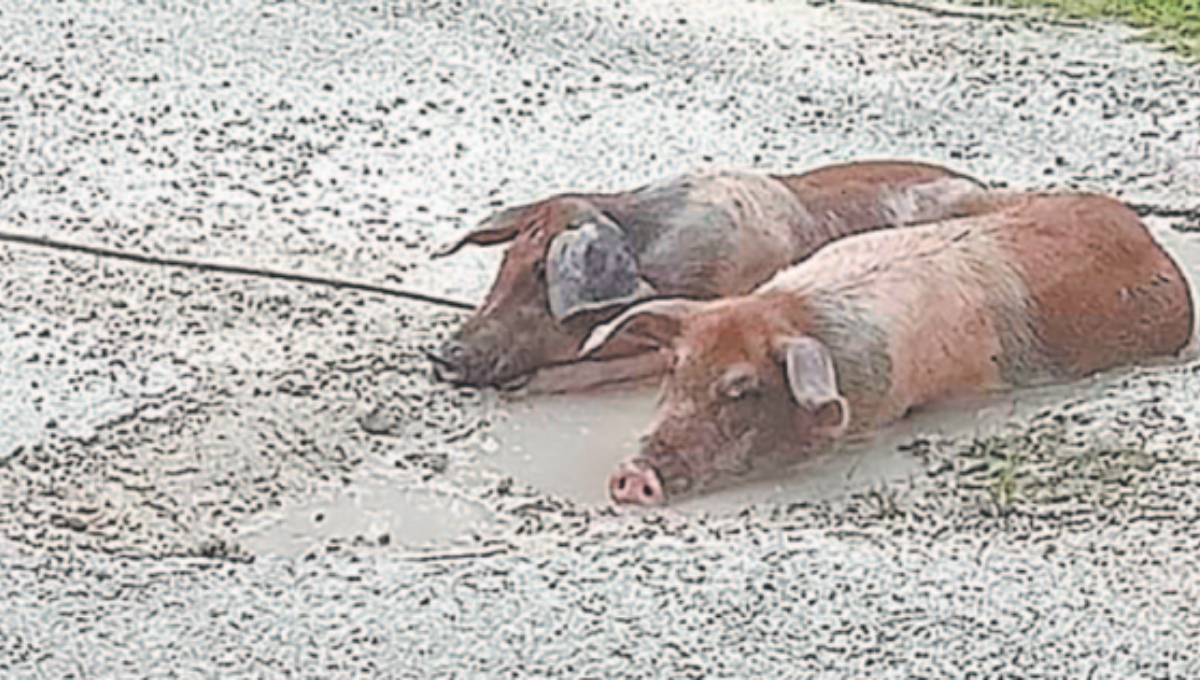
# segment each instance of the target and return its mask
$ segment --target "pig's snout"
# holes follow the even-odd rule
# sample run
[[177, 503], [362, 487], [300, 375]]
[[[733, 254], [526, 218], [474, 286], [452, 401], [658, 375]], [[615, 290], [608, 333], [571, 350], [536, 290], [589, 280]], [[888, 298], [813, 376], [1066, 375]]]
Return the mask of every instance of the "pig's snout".
[[467, 352], [462, 342], [453, 339], [447, 341], [435, 350], [426, 351], [426, 356], [433, 364], [436, 377], [440, 380], [453, 383], [460, 383], [465, 381], [467, 377], [466, 362]]
[[511, 388], [518, 387], [532, 375], [528, 370], [520, 371], [529, 364], [521, 350], [496, 353], [477, 338], [469, 339], [449, 339], [435, 350], [426, 350], [425, 354], [432, 363], [435, 377], [439, 380], [461, 386]]
[[645, 465], [632, 462], [624, 462], [619, 465], [616, 471], [609, 476], [608, 483], [608, 489], [610, 497], [614, 502], [625, 504], [654, 505], [662, 505], [665, 500], [661, 483], [655, 470]]

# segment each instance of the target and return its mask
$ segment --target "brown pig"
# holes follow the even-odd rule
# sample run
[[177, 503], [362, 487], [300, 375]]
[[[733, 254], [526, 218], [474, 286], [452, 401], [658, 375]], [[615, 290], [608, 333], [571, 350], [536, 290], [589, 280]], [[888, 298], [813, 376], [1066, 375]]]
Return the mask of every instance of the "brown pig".
[[[526, 378], [540, 369], [576, 361], [578, 347], [592, 329], [643, 298], [670, 296], [709, 299], [750, 292], [781, 268], [803, 259], [828, 241], [854, 233], [966, 215], [986, 189], [975, 180], [937, 166], [903, 161], [866, 161], [829, 166], [795, 176], [775, 176], [733, 171], [691, 174], [629, 192], [606, 194], [566, 194], [502, 211], [435, 257], [452, 253], [466, 244], [491, 245], [511, 242], [489, 294], [456, 336], [429, 355], [441, 379], [476, 386], [496, 386]], [[597, 382], [631, 377], [606, 366], [590, 378], [582, 370], [552, 391], [567, 391]], [[599, 359], [645, 354], [645, 347], [615, 342], [606, 347]], [[635, 371], [661, 372], [662, 365], [653, 360]]]
[[728, 482], [730, 477], [787, 463], [828, 447], [836, 440], [900, 418], [912, 408], [940, 400], [1044, 382], [1070, 380], [1108, 369], [1179, 352], [1193, 334], [1193, 300], [1185, 276], [1129, 208], [1104, 196], [1028, 194], [995, 200], [995, 211], [923, 226], [859, 235], [830, 244], [803, 263], [783, 271], [748, 296], [712, 301], [654, 300], [634, 306], [594, 331], [580, 352], [587, 355], [621, 335], [639, 337], [664, 349], [674, 361], [664, 382], [660, 410], [637, 455], [619, 465], [608, 481], [610, 497], [622, 503], [659, 504], [677, 495]]

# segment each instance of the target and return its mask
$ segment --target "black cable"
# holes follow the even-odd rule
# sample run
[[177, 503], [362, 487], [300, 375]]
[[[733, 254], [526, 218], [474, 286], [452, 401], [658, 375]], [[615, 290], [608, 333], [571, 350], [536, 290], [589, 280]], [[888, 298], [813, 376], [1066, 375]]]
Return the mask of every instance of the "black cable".
[[302, 274], [285, 273], [242, 266], [159, 257], [126, 252], [102, 247], [90, 246], [60, 241], [48, 238], [0, 231], [0, 241], [51, 249], [78, 252], [103, 257], [118, 259], [152, 265], [176, 267], [201, 271], [218, 272], [267, 278], [339, 288], [353, 289], [470, 311], [476, 309], [474, 304], [432, 295], [384, 287], [371, 284], [333, 279]]

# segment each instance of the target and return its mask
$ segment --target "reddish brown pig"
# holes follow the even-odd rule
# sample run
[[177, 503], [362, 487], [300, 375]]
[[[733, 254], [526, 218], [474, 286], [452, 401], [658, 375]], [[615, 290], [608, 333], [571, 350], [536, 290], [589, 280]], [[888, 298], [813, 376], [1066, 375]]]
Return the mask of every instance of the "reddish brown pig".
[[[579, 345], [592, 329], [642, 298], [668, 296], [707, 299], [747, 293], [780, 269], [802, 259], [828, 241], [862, 231], [936, 220], [967, 213], [973, 200], [986, 194], [979, 182], [943, 168], [919, 163], [878, 161], [834, 165], [796, 176], [778, 177], [740, 172], [691, 174], [626, 193], [561, 195], [501, 212], [437, 256], [453, 253], [466, 244], [490, 245], [511, 242], [490, 293], [457, 335], [430, 356], [441, 379], [477, 386], [502, 385], [546, 367], [576, 361]], [[599, 359], [633, 355], [645, 349], [631, 344], [611, 343]], [[563, 391], [598, 380], [579, 371], [556, 389]], [[607, 366], [596, 372], [600, 381], [631, 377]], [[662, 370], [653, 360], [640, 370]]]
[[1186, 278], [1128, 207], [1099, 195], [1024, 195], [997, 201], [995, 212], [923, 226], [859, 235], [830, 244], [803, 263], [786, 270], [748, 296], [715, 301], [658, 300], [641, 303], [594, 331], [581, 352], [591, 353], [619, 335], [635, 335], [668, 350], [674, 364], [664, 381], [661, 408], [638, 454], [621, 464], [608, 480], [610, 496], [621, 503], [655, 504], [756, 469], [792, 462], [842, 438], [903, 417], [910, 409], [938, 400], [1049, 381], [1070, 380], [1108, 369], [1179, 352], [1193, 336], [1193, 301]]

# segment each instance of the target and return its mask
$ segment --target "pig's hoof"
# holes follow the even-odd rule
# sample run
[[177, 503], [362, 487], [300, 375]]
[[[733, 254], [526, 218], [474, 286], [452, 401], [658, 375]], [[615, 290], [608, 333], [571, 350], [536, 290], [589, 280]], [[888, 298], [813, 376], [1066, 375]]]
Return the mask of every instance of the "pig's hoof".
[[615, 502], [624, 504], [661, 505], [664, 501], [662, 487], [656, 472], [648, 467], [625, 463], [620, 466], [609, 478], [608, 487], [610, 498]]

